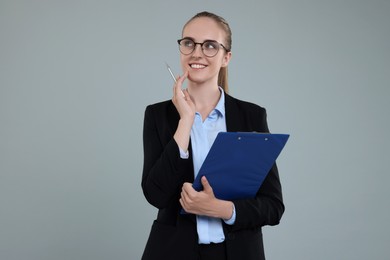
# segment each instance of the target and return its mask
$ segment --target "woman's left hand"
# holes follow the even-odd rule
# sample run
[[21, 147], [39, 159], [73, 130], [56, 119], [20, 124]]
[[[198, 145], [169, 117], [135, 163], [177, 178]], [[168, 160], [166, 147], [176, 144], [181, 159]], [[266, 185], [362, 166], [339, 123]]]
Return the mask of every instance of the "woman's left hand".
[[230, 219], [232, 212], [232, 202], [220, 200], [215, 197], [213, 190], [205, 176], [202, 176], [201, 181], [203, 186], [203, 190], [199, 192], [193, 188], [191, 183], [184, 183], [182, 189], [180, 203], [184, 210], [188, 213], [226, 219]]

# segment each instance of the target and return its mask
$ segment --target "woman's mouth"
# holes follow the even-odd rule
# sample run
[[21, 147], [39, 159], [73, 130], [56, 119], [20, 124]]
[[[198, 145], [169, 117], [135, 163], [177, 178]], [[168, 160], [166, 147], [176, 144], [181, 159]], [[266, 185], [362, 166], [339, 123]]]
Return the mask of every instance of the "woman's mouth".
[[206, 65], [193, 63], [194, 64], [190, 64], [190, 67], [194, 69], [202, 69], [206, 67]]

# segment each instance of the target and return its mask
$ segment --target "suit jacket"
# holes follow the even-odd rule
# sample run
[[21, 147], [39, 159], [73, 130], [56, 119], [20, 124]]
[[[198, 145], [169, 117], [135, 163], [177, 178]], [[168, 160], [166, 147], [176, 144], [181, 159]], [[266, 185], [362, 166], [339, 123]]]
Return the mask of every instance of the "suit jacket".
[[[194, 260], [198, 259], [198, 240], [195, 215], [189, 214], [180, 214], [181, 207], [179, 201], [181, 189], [184, 182], [193, 182], [194, 178], [191, 144], [189, 148], [189, 159], [181, 159], [178, 144], [172, 139], [178, 125], [179, 115], [173, 103], [169, 100], [151, 105], [146, 108], [144, 118], [143, 140], [144, 148], [144, 163], [142, 179], [142, 187], [145, 197], [149, 203], [159, 209], [157, 217], [152, 226], [142, 259], [147, 260]], [[237, 200], [233, 201], [236, 211], [236, 222], [232, 225], [226, 225], [223, 221], [227, 254], [229, 260], [243, 259], [248, 260], [265, 260], [261, 227], [265, 225], [276, 225], [280, 222], [284, 209], [281, 186], [276, 165], [274, 165], [259, 189], [255, 198]], [[225, 94], [225, 108], [227, 131], [231, 132], [240, 131], [246, 131], [269, 132], [267, 122], [265, 109], [257, 105], [237, 99]]]

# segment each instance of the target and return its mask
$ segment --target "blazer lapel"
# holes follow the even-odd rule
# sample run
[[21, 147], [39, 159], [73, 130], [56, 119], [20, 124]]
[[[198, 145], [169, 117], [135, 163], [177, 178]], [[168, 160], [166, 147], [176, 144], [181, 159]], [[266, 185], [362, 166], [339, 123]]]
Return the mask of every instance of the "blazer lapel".
[[232, 97], [225, 93], [225, 107], [226, 123], [227, 131], [230, 132], [235, 132], [240, 131], [240, 125], [242, 128], [242, 120], [240, 116], [238, 107], [235, 101]]

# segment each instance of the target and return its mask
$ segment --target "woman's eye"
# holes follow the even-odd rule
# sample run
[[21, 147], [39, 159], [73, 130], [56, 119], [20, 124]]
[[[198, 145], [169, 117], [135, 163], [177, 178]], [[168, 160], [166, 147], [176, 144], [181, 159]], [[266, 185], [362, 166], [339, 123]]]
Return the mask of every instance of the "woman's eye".
[[194, 44], [194, 42], [190, 40], [184, 40], [183, 43], [184, 46], [187, 47], [192, 47]]
[[204, 45], [206, 49], [214, 49], [218, 48], [217, 43], [213, 42], [205, 42]]

